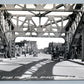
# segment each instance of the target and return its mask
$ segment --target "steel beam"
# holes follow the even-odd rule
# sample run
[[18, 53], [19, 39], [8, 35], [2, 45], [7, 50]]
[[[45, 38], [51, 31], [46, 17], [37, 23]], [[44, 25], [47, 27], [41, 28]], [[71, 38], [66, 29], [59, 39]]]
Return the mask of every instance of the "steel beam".
[[[2, 10], [13, 11], [48, 11], [48, 13], [53, 12], [51, 11], [56, 12], [84, 12], [84, 10], [83, 9], [77, 10], [79, 9], [72, 9], [68, 10], [64, 9], [27, 9], [23, 8], [25, 9], [12, 8], [0, 8], [0, 10], [4, 11]], [[45, 15], [46, 15], [46, 14], [45, 13]]]

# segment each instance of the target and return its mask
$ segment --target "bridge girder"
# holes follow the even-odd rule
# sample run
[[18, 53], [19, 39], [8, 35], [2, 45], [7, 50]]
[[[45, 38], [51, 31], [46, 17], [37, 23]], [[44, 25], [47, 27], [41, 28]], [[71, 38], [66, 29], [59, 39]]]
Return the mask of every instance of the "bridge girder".
[[[4, 6], [0, 8], [0, 10], [4, 11], [5, 10], [10, 13], [10, 11], [24, 11], [24, 12], [26, 11], [31, 13], [31, 15], [25, 14], [12, 14], [12, 16], [14, 17], [10, 18], [10, 20], [14, 27], [14, 30], [13, 31], [18, 34], [15, 34], [15, 37], [21, 36], [20, 37], [24, 36], [25, 37], [35, 37], [33, 36], [38, 37], [57, 37], [61, 36], [62, 33], [66, 33], [65, 30], [65, 26], [64, 28], [63, 24], [65, 20], [69, 20], [68, 15], [48, 15], [49, 13], [54, 12], [62, 12], [60, 13], [67, 12], [83, 12], [83, 8], [82, 7], [79, 11], [79, 9], [75, 9], [76, 5], [77, 4], [52, 4], [52, 8], [48, 9], [44, 7], [48, 4], [34, 4], [32, 5], [36, 8], [28, 8], [28, 6], [26, 6], [30, 4], [6, 4]], [[38, 26], [32, 18], [33, 17], [38, 17], [39, 22], [37, 23], [39, 23]], [[41, 20], [44, 16], [45, 17], [47, 18], [46, 22], [42, 25], [41, 24]], [[13, 32], [10, 30], [8, 30], [4, 33]], [[26, 18], [23, 20], [19, 19], [22, 17]], [[59, 20], [55, 20], [54, 18], [60, 18]], [[16, 20], [16, 24], [12, 21], [12, 20]], [[24, 28], [28, 29], [24, 31]], [[38, 13], [36, 13], [34, 12], [38, 11]], [[63, 7], [62, 9], [60, 8]], [[16, 7], [17, 5], [17, 9]], [[32, 21], [32, 25], [31, 23]], [[53, 26], [54, 24], [54, 28]]]
[[[34, 4], [35, 8], [31, 9], [32, 8], [27, 8], [27, 5], [25, 4], [21, 5], [19, 4], [15, 4], [13, 5], [5, 5], [5, 7], [1, 7], [0, 10], [15, 11], [28, 11], [34, 15], [19, 15], [17, 14], [12, 16], [17, 18], [16, 19], [17, 24], [16, 25], [12, 22], [14, 26], [15, 29], [13, 30], [16, 32], [18, 32], [18, 36], [17, 34], [16, 37], [20, 36], [24, 36], [27, 37], [27, 36], [31, 37], [35, 36], [36, 37], [59, 37], [60, 33], [64, 33], [65, 32], [62, 28], [63, 28], [63, 21], [68, 19], [67, 16], [64, 16], [60, 15], [62, 16], [58, 15], [57, 16], [53, 15], [55, 16], [50, 15], [46, 15], [52, 12], [56, 12], [60, 11], [61, 12], [66, 12], [64, 11], [68, 12], [69, 10], [73, 10], [74, 3], [73, 5], [67, 4], [60, 4], [56, 5], [58, 4], [53, 4], [53, 7], [50, 9], [43, 8], [47, 5], [45, 4]], [[38, 17], [39, 19], [39, 24], [37, 27], [36, 23], [32, 20], [32, 17]], [[42, 24], [41, 26], [41, 18], [43, 17], [47, 17], [48, 19], [43, 26]], [[20, 17], [25, 17], [25, 20], [23, 21], [19, 20]], [[57, 21], [54, 20], [55, 17], [59, 17], [61, 19]], [[32, 11], [38, 11], [40, 12], [36, 14]], [[25, 31], [23, 31], [23, 29], [24, 27], [28, 29]], [[19, 21], [23, 23], [20, 25], [18, 25]], [[30, 32], [30, 35], [26, 35], [27, 32]], [[61, 22], [61, 26], [59, 26], [58, 22]], [[58, 8], [63, 7], [65, 8], [61, 10], [61, 9]], [[21, 7], [19, 8], [15, 8], [15, 6]], [[33, 24], [30, 24], [30, 20], [31, 20]], [[53, 29], [59, 30], [57, 31], [53, 31]], [[27, 24], [27, 26], [23, 26], [25, 25], [23, 24]], [[52, 26], [54, 23], [55, 27]], [[39, 13], [43, 11], [44, 11], [43, 13]], [[11, 31], [7, 31], [5, 32], [9, 32]], [[28, 21], [28, 22], [25, 21], [29, 20]], [[35, 35], [32, 34], [35, 33]], [[45, 32], [44, 30], [45, 28]], [[62, 29], [62, 31], [60, 30]]]
[[[3, 30], [3, 35], [5, 35], [9, 43], [10, 51], [10, 55], [12, 56], [16, 56], [14, 55], [15, 53], [15, 38], [18, 37], [62, 37], [66, 40], [66, 44], [65, 46], [69, 48], [69, 45], [72, 40], [72, 38], [80, 21], [82, 14], [83, 10], [84, 12], [84, 8], [83, 3], [81, 8], [81, 4], [77, 5], [78, 4], [52, 4], [52, 8], [48, 9], [45, 8], [46, 4], [33, 4], [35, 8], [29, 8], [28, 9], [27, 4], [6, 4], [1, 7], [0, 6], [0, 11], [2, 15], [1, 16], [1, 24], [3, 28], [4, 32]], [[71, 15], [71, 16], [75, 13], [76, 13], [75, 16], [76, 16], [72, 23], [72, 24], [70, 22], [70, 20], [73, 18], [69, 16]], [[47, 19], [43, 25], [41, 19], [43, 18], [46, 17]], [[38, 18], [38, 24], [37, 26], [36, 21], [34, 21], [33, 17]], [[67, 24], [68, 26], [70, 23], [72, 25], [68, 27], [69, 28], [68, 30], [70, 31], [66, 31]], [[54, 11], [55, 15], [50, 15], [48, 14], [53, 13]], [[62, 13], [68, 13], [67, 12], [71, 14], [65, 15]], [[66, 21], [67, 19], [67, 22], [65, 26], [64, 25], [64, 21]], [[15, 11], [16, 11], [16, 14], [10, 13], [14, 11]], [[61, 34], [62, 34], [65, 33], [65, 36], [61, 36]], [[23, 11], [25, 14], [19, 14]], [[61, 15], [57, 15], [57, 13], [59, 13], [60, 11]], [[17, 11], [21, 12], [18, 14], [17, 14], [18, 12]], [[59, 19], [54, 19], [56, 18], [61, 18]], [[23, 29], [26, 28], [26, 30]], [[20, 18], [25, 18], [23, 19]], [[17, 5], [17, 9], [16, 7]], [[26, 13], [25, 12], [26, 10]], [[29, 13], [31, 14], [28, 14]], [[67, 48], [66, 49], [67, 51]]]

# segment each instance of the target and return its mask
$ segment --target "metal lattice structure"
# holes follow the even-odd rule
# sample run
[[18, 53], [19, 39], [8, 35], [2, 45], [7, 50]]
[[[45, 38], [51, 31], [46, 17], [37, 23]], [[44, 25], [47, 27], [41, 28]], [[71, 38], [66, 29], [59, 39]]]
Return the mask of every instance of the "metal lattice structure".
[[[24, 37], [22, 36], [27, 37], [57, 37], [61, 36], [62, 33], [65, 33], [65, 28], [64, 21], [68, 20], [67, 21], [67, 22], [69, 21], [69, 17], [67, 17], [75, 11], [82, 11], [80, 10], [75, 9], [76, 4], [54, 4], [50, 5], [51, 6], [48, 10], [47, 5], [48, 7], [50, 6], [46, 4], [32, 4], [32, 8], [30, 7], [29, 9], [30, 4], [15, 4], [13, 5], [5, 5], [5, 7], [2, 7], [1, 10], [6, 10], [10, 13], [12, 14], [13, 17], [11, 18], [10, 19], [14, 27], [14, 30], [16, 37]], [[18, 11], [22, 13], [24, 12], [24, 14], [19, 14], [21, 13], [17, 14], [13, 13], [10, 12], [12, 11], [19, 13], [18, 12]], [[36, 21], [35, 23], [34, 18], [37, 19], [38, 23], [37, 21], [38, 24], [36, 24]], [[44, 25], [43, 23], [42, 25], [42, 20], [44, 20], [43, 22], [45, 21]], [[58, 15], [59, 11], [62, 14]], [[64, 14], [62, 13], [67, 13], [67, 12], [70, 14]], [[6, 33], [11, 31], [9, 30], [7, 31], [6, 32]], [[14, 23], [14, 21], [15, 19], [16, 20], [15, 22], [17, 23]], [[51, 14], [55, 13], [54, 14], [54, 15]]]
[[72, 41], [73, 40], [72, 38], [75, 33], [76, 29], [78, 26], [82, 16], [84, 9], [84, 5], [82, 4], [1, 4], [0, 7], [1, 24], [1, 25], [3, 29], [3, 33], [6, 40], [7, 39], [8, 42], [10, 46], [11, 54], [12, 52], [11, 57], [13, 55], [14, 56], [14, 47], [15, 43], [14, 42], [16, 37], [56, 37], [54, 38], [59, 37], [63, 37], [66, 41], [66, 48], [67, 46], [66, 50], [69, 50], [69, 45]]

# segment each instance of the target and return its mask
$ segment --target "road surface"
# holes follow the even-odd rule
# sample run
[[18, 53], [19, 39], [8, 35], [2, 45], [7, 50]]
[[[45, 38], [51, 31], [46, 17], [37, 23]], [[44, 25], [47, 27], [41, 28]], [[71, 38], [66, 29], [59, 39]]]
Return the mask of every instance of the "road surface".
[[25, 56], [27, 57], [23, 56], [23, 55], [17, 58], [11, 59], [12, 60], [8, 59], [1, 59], [2, 61], [0, 63], [0, 80], [73, 80], [76, 79], [74, 80], [78, 79], [76, 80], [80, 79], [78, 80], [82, 79], [83, 81], [84, 77], [84, 65], [82, 65], [68, 61], [51, 61], [51, 56], [49, 54], [45, 54], [41, 53], [37, 55], [39, 56], [38, 57], [34, 57], [29, 55]]

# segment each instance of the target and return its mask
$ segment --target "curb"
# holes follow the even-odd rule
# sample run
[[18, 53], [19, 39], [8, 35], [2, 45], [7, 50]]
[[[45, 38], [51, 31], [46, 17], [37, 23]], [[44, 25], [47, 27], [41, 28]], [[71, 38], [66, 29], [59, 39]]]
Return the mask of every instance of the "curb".
[[74, 63], [76, 63], [82, 65], [84, 65], [84, 63], [76, 62], [77, 61], [67, 60]]

